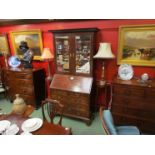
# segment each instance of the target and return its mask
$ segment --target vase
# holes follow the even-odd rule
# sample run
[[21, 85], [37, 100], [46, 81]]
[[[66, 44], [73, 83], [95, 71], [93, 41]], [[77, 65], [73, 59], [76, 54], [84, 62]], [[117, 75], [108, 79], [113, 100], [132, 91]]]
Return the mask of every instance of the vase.
[[18, 114], [23, 114], [26, 110], [27, 106], [23, 98], [21, 98], [19, 94], [14, 95], [16, 96], [15, 100], [13, 102], [13, 108], [12, 109], [13, 113]]

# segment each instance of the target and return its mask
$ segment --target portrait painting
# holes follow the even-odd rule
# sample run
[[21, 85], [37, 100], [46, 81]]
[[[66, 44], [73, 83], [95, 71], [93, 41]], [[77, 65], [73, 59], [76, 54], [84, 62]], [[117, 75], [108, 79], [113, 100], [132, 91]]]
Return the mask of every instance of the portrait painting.
[[0, 54], [4, 54], [8, 55], [10, 53], [9, 48], [7, 37], [7, 35], [5, 34], [0, 34]]
[[118, 55], [117, 60], [118, 64], [122, 64], [125, 63], [137, 66], [155, 66], [155, 25], [141, 25], [139, 26], [123, 26], [119, 28], [119, 40], [118, 47], [119, 45], [118, 51]]
[[20, 48], [21, 44], [24, 42], [26, 42], [28, 47], [33, 52], [34, 58], [32, 59], [36, 60], [40, 60], [41, 58], [42, 51], [43, 49], [42, 40], [41, 31], [39, 30], [31, 30], [27, 31], [17, 31], [11, 32], [11, 40], [13, 44], [13, 47], [15, 54], [19, 56], [20, 57], [22, 57], [24, 53], [23, 52]]

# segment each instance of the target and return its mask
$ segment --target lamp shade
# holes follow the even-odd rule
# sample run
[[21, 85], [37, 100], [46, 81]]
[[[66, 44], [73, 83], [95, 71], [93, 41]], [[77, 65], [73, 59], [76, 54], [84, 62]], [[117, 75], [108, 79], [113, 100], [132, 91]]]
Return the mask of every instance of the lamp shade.
[[54, 56], [51, 52], [49, 48], [44, 48], [41, 58], [45, 60], [49, 60], [54, 58]]
[[99, 49], [97, 53], [93, 58], [100, 59], [111, 59], [115, 58], [115, 57], [111, 50], [111, 44], [109, 43], [100, 43]]

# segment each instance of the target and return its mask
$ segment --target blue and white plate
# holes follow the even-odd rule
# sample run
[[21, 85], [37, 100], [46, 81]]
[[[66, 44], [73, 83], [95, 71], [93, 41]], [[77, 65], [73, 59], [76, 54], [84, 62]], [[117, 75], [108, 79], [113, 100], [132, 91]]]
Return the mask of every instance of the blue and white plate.
[[16, 68], [20, 66], [21, 62], [17, 56], [11, 56], [8, 61], [9, 65], [14, 68]]

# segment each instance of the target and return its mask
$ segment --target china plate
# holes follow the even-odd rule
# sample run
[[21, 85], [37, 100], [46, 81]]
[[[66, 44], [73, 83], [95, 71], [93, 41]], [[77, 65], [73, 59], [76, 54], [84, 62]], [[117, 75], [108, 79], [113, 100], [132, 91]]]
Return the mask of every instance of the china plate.
[[1, 133], [8, 128], [9, 128], [9, 127], [11, 123], [11, 122], [7, 120], [4, 120], [0, 121], [0, 133]]
[[25, 131], [20, 134], [21, 135], [34, 135], [32, 133]]
[[[38, 118], [33, 118], [29, 119], [23, 122], [22, 127], [21, 127], [23, 131], [32, 132], [37, 130], [41, 127], [43, 123], [42, 119]], [[33, 123], [32, 124], [32, 125], [29, 124]]]
[[118, 70], [118, 74], [121, 80], [129, 80], [133, 77], [134, 73], [132, 66], [128, 64], [123, 64], [119, 66]]
[[6, 130], [4, 134], [7, 135], [16, 135], [19, 131], [19, 127], [15, 124], [12, 125]]
[[17, 56], [11, 56], [8, 61], [9, 65], [14, 68], [18, 67], [19, 65], [20, 67], [21, 62]]

